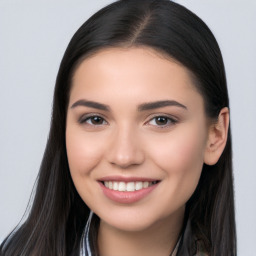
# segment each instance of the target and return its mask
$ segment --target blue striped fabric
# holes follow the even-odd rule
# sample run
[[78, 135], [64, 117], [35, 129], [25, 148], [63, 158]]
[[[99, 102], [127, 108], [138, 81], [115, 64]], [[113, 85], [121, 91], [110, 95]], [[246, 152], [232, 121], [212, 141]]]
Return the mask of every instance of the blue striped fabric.
[[90, 226], [93, 214], [93, 212], [91, 211], [87, 222], [86, 225], [85, 230], [82, 237], [81, 241], [80, 250], [80, 256], [92, 256], [91, 250], [90, 247], [89, 238], [89, 234]]

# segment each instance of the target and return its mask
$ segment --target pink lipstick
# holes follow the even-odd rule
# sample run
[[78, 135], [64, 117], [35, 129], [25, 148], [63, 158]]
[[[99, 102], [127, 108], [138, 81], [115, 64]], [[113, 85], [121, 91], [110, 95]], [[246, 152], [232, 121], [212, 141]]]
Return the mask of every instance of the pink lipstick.
[[99, 184], [105, 196], [114, 201], [118, 203], [127, 204], [133, 203], [138, 201], [145, 197], [153, 191], [157, 186], [160, 181], [158, 180], [151, 179], [147, 178], [129, 177], [123, 177], [111, 176], [113, 177], [108, 177], [102, 178], [99, 182]]

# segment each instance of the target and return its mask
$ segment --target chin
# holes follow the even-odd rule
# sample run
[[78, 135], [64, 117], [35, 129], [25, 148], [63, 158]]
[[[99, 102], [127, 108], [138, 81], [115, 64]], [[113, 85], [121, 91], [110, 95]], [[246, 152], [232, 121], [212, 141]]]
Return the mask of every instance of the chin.
[[[158, 211], [153, 208], [145, 210], [139, 209], [129, 209], [125, 207], [125, 209], [120, 210], [116, 212], [112, 211], [107, 211], [104, 213], [98, 215], [103, 223], [110, 227], [121, 231], [132, 232], [140, 232], [162, 226], [170, 225], [171, 227], [175, 222], [175, 225], [183, 222], [184, 212], [185, 207], [182, 207], [175, 211], [169, 211], [164, 213], [164, 211]], [[111, 212], [111, 214], [105, 215], [106, 212]]]
[[109, 220], [105, 221], [103, 219], [103, 222], [115, 229], [118, 230], [125, 232], [139, 232], [144, 231], [148, 229], [152, 226], [154, 225], [154, 221], [146, 221], [146, 220], [142, 218], [140, 219], [123, 219], [119, 221], [117, 219], [113, 220]]

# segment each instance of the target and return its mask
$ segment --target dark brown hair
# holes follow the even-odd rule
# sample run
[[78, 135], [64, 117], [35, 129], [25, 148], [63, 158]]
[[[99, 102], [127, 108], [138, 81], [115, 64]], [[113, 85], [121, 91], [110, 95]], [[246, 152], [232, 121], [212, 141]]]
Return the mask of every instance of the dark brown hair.
[[[229, 107], [229, 103], [224, 65], [219, 47], [214, 36], [204, 22], [194, 14], [179, 4], [166, 0], [122, 0], [109, 5], [95, 14], [79, 28], [68, 45], [60, 66], [56, 82], [50, 132], [39, 174], [32, 207], [27, 219], [5, 239], [0, 248], [0, 255], [8, 256], [29, 255], [44, 255], [51, 256], [78, 255], [81, 236], [90, 210], [79, 196], [74, 186], [70, 175], [66, 152], [65, 139], [65, 131], [66, 115], [72, 76], [78, 64], [89, 55], [107, 47], [135, 47], [146, 46], [154, 49], [176, 60], [191, 71], [195, 79], [195, 86], [204, 99], [206, 115], [212, 119], [217, 119], [220, 111], [223, 107]], [[193, 255], [193, 245], [192, 236], [201, 239], [210, 256], [236, 256], [236, 240], [232, 168], [231, 134], [229, 127], [227, 143], [223, 153], [218, 162], [212, 166], [204, 165], [198, 187], [186, 205], [186, 221], [190, 223], [190, 227], [181, 242], [178, 254], [184, 256]]]

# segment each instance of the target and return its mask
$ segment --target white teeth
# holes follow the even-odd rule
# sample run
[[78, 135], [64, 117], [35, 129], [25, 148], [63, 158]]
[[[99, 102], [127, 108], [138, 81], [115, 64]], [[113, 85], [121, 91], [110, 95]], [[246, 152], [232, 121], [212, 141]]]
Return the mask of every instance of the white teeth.
[[145, 188], [149, 187], [149, 182], [145, 181], [144, 183], [143, 181], [143, 188]]
[[138, 190], [139, 190], [143, 188], [143, 182], [136, 182], [136, 184], [135, 189]]
[[132, 191], [130, 192], [135, 191], [135, 183], [133, 182], [128, 182], [126, 185], [126, 191]]
[[113, 182], [113, 190], [118, 190], [119, 186], [118, 182]]
[[122, 192], [128, 191], [129, 192], [137, 191], [143, 189], [144, 189], [156, 184], [157, 183], [156, 181], [150, 182], [146, 181], [142, 182], [140, 181], [132, 182], [124, 183], [126, 182], [110, 181], [104, 181], [104, 186], [112, 190], [114, 190]]
[[119, 186], [118, 191], [126, 191], [126, 186], [125, 182], [119, 182]]

